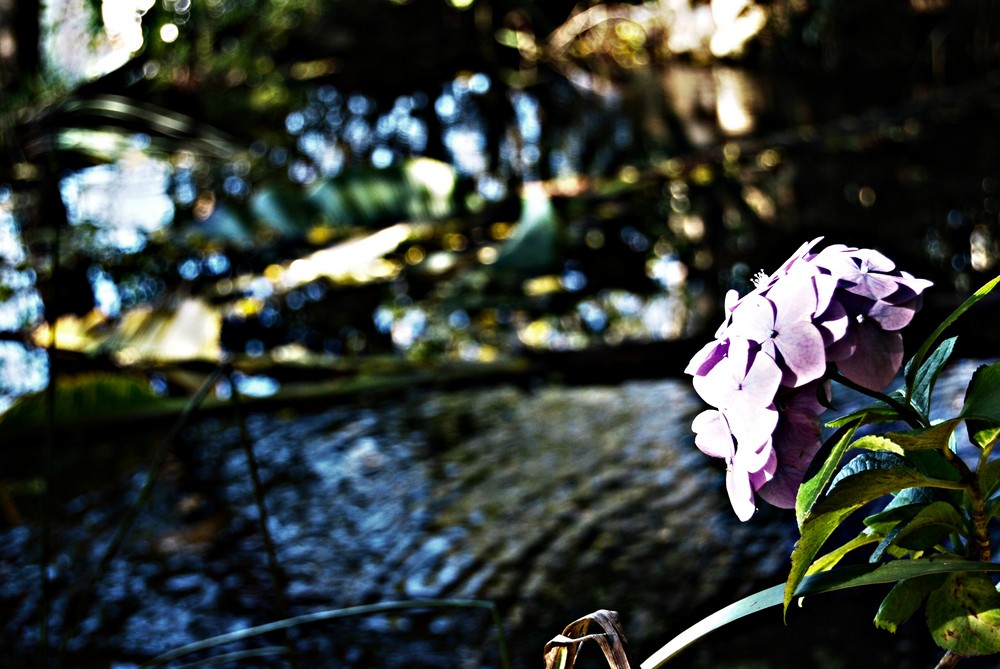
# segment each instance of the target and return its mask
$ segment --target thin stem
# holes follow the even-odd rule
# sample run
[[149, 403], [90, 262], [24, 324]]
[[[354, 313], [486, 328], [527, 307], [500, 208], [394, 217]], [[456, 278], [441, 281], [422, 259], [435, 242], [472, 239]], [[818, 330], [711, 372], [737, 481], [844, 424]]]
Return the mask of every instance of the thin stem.
[[952, 651], [947, 651], [945, 655], [941, 659], [936, 666], [935, 669], [952, 669], [957, 666], [959, 662], [963, 659], [963, 656]]
[[70, 642], [77, 632], [91, 600], [94, 596], [98, 584], [120, 548], [140, 511], [149, 499], [156, 481], [165, 463], [171, 446], [191, 416], [200, 406], [223, 372], [224, 366], [219, 366], [209, 375], [195, 394], [187, 403], [167, 434], [160, 443], [146, 476], [143, 486], [135, 500], [125, 513], [88, 583], [81, 601], [80, 612], [75, 621], [68, 625], [61, 643], [59, 657], [59, 666], [64, 666], [64, 660]]
[[249, 628], [242, 629], [195, 642], [172, 650], [155, 657], [141, 666], [150, 667], [166, 664], [186, 655], [218, 646], [228, 644], [280, 630], [285, 630], [302, 625], [347, 617], [380, 613], [421, 609], [488, 609], [491, 613], [500, 649], [500, 657], [501, 669], [510, 669], [510, 663], [506, 640], [499, 611], [494, 602], [485, 600], [449, 599], [420, 599], [407, 601], [393, 601], [335, 609], [305, 614]]
[[917, 429], [930, 427], [928, 421], [911, 406], [903, 403], [888, 395], [865, 387], [852, 381], [839, 372], [835, 372], [830, 375], [830, 379], [862, 394], [882, 402], [893, 408], [910, 427]]
[[[230, 368], [226, 375], [230, 386], [230, 395], [237, 420], [241, 446], [246, 458], [256, 506], [269, 569], [273, 584], [273, 594], [277, 611], [282, 618], [287, 618], [287, 613], [283, 585], [284, 581], [278, 561], [274, 544], [268, 523], [268, 514], [265, 501], [263, 486], [260, 478], [258, 465], [247, 427], [236, 382]], [[285, 633], [290, 662], [294, 668], [299, 665], [290, 634], [286, 629]]]

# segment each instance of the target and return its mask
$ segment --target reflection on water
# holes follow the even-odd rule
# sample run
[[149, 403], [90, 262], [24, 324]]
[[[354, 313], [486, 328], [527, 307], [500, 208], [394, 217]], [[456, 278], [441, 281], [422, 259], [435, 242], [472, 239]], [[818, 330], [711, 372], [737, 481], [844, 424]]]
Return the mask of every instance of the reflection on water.
[[[468, 69], [432, 88], [376, 95], [320, 84], [282, 118], [284, 135], [254, 141], [223, 162], [183, 149], [167, 149], [144, 133], [101, 149], [111, 162], [68, 172], [59, 184], [71, 226], [62, 242], [61, 267], [86, 281], [92, 300], [69, 311], [87, 315], [64, 325], [82, 353], [102, 355], [130, 345], [126, 321], [177, 333], [185, 305], [203, 304], [220, 341], [193, 349], [255, 358], [397, 354], [420, 360], [447, 358], [487, 361], [528, 349], [563, 350], [679, 338], [697, 331], [725, 288], [746, 289], [753, 273], [781, 259], [800, 239], [825, 234], [850, 243], [899, 246], [900, 264], [966, 291], [994, 266], [1000, 250], [994, 178], [969, 159], [968, 137], [959, 118], [991, 113], [973, 99], [966, 109], [889, 109], [882, 115], [856, 116], [865, 101], [837, 89], [814, 91], [814, 83], [729, 63], [645, 62], [659, 39], [675, 54], [736, 54], [761, 27], [759, 6], [735, 1], [704, 4], [662, 3], [660, 15], [645, 7], [587, 9], [556, 31], [545, 63], [526, 33], [507, 34], [530, 64], [532, 76], [513, 86], [499, 71]], [[13, 216], [30, 204], [5, 191], [0, 226], [4, 289], [11, 295], [0, 307], [0, 326], [9, 331], [39, 326], [42, 317], [32, 264], [46, 262], [44, 238], [27, 256]], [[590, 62], [604, 86], [574, 87], [564, 68]], [[160, 311], [156, 319], [134, 316], [149, 305]], [[33, 386], [20, 379], [17, 394]]]

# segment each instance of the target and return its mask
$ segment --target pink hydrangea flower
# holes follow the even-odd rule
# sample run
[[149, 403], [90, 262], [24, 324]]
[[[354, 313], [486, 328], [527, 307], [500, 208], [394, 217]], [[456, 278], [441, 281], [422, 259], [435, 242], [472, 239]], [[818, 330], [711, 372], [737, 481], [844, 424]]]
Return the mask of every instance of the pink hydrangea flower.
[[821, 237], [804, 244], [772, 275], [761, 275], [753, 290], [743, 297], [730, 290], [725, 299], [725, 318], [715, 337], [692, 358], [685, 371], [693, 376], [695, 390], [713, 408], [698, 415], [693, 424], [696, 445], [706, 454], [726, 460], [728, 493], [736, 514], [744, 521], [753, 515], [755, 494], [780, 507], [793, 506], [796, 492], [811, 461], [819, 447], [819, 418], [822, 408], [816, 397], [829, 370], [834, 368], [848, 379], [876, 391], [885, 387], [897, 373], [903, 361], [902, 335], [898, 332], [911, 321], [930, 282], [900, 271], [888, 257], [878, 251], [835, 245], [813, 252]]

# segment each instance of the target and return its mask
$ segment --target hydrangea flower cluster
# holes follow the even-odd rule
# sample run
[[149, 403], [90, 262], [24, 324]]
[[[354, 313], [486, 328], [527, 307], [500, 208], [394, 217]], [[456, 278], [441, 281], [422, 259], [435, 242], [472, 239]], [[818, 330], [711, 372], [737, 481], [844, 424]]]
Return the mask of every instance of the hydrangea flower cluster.
[[897, 270], [893, 262], [878, 251], [835, 245], [813, 252], [821, 237], [803, 245], [772, 276], [758, 275], [754, 289], [742, 298], [733, 290], [725, 296], [726, 317], [714, 340], [699, 351], [686, 368], [700, 397], [713, 407], [696, 416], [692, 425], [700, 451], [727, 461], [727, 491], [737, 516], [745, 522], [755, 513], [755, 494], [777, 507], [792, 508], [807, 467], [820, 447], [821, 394], [828, 398], [827, 370], [834, 366], [847, 379], [872, 390], [881, 390], [893, 380], [903, 361], [902, 329], [911, 321], [930, 282]]

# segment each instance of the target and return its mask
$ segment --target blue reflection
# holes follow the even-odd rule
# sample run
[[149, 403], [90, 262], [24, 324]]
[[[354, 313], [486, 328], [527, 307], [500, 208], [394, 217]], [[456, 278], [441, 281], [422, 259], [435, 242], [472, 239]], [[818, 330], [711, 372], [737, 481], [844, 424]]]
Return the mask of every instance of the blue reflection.
[[97, 309], [106, 316], [112, 318], [118, 316], [121, 310], [121, 296], [117, 286], [111, 277], [104, 270], [97, 266], [92, 266], [87, 270], [87, 275], [90, 282]]
[[16, 397], [32, 392], [38, 391], [45, 387], [48, 377], [48, 360], [44, 350], [14, 342], [0, 342], [0, 411], [6, 410]]

